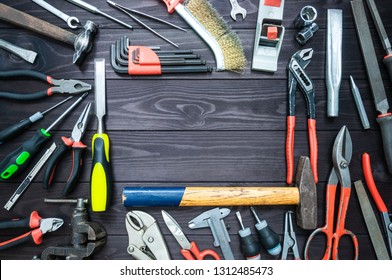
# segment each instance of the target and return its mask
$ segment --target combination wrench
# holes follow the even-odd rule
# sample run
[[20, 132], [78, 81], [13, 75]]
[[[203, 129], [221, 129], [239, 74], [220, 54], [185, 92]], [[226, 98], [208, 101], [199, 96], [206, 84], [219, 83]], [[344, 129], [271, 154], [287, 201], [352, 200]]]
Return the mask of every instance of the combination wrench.
[[70, 16], [64, 13], [58, 9], [44, 1], [45, 0], [31, 0], [35, 3], [39, 5], [48, 11], [52, 13], [60, 18], [67, 23], [67, 24], [70, 28], [74, 29], [78, 28], [78, 25], [74, 25], [74, 21], [75, 22], [78, 24], [80, 23], [78, 19], [78, 18]]
[[231, 12], [231, 16], [236, 22], [236, 18], [237, 14], [241, 14], [243, 21], [245, 18], [247, 13], [245, 9], [239, 6], [237, 0], [229, 0], [231, 4], [232, 8]]

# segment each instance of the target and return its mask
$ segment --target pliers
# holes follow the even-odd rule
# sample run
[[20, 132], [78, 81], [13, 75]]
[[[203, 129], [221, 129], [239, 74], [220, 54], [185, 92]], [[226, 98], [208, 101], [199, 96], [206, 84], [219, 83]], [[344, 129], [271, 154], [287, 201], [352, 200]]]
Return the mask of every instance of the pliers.
[[21, 219], [14, 219], [7, 221], [0, 221], [0, 229], [21, 228], [31, 228], [32, 230], [24, 234], [9, 240], [0, 243], [0, 250], [4, 250], [18, 245], [31, 240], [38, 245], [42, 243], [42, 239], [44, 234], [55, 231], [63, 225], [63, 220], [58, 218], [48, 218], [42, 219], [39, 215], [37, 211], [33, 211], [29, 217]]
[[297, 86], [299, 87], [304, 95], [307, 104], [308, 124], [308, 132], [310, 151], [310, 160], [315, 182], [318, 182], [317, 162], [318, 158], [318, 148], [316, 130], [315, 107], [315, 89], [312, 80], [307, 75], [304, 70], [310, 62], [313, 52], [312, 48], [308, 48], [296, 52], [291, 58], [288, 65], [288, 108], [287, 125], [286, 148], [287, 175], [286, 180], [288, 184], [292, 183], [294, 172], [294, 146], [295, 124], [295, 106]]
[[72, 156], [73, 160], [71, 173], [68, 179], [65, 187], [63, 191], [64, 196], [68, 194], [72, 191], [81, 172], [82, 166], [82, 159], [83, 153], [87, 146], [80, 141], [85, 131], [88, 122], [89, 114], [91, 107], [91, 103], [88, 103], [74, 126], [72, 133], [70, 138], [62, 137], [51, 157], [48, 160], [46, 169], [44, 175], [43, 183], [43, 187], [47, 189], [51, 186], [54, 176], [55, 171], [58, 163], [65, 154], [66, 151], [72, 148]]
[[294, 256], [294, 260], [299, 260], [301, 259], [299, 253], [297, 243], [296, 235], [293, 228], [292, 217], [293, 212], [288, 210], [285, 214], [285, 219], [284, 236], [282, 254], [281, 260], [287, 260], [288, 252], [289, 249], [291, 249]]
[[34, 100], [50, 96], [56, 93], [69, 94], [79, 94], [91, 90], [92, 86], [90, 84], [76, 80], [69, 79], [67, 80], [64, 79], [58, 80], [39, 72], [28, 70], [16, 70], [12, 71], [0, 71], [0, 79], [4, 79], [24, 77], [29, 77], [47, 82], [51, 87], [45, 90], [40, 91], [35, 93], [24, 93], [0, 92], [0, 98], [13, 99], [13, 100], [26, 101]]

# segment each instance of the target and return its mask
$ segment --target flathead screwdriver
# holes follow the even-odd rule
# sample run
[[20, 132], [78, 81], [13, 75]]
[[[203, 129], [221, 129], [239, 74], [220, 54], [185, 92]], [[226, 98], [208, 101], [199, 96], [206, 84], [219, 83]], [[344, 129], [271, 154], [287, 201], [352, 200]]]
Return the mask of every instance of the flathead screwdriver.
[[50, 108], [42, 112], [37, 112], [29, 117], [22, 120], [0, 131], [0, 145], [10, 140], [14, 139], [14, 138], [22, 133], [34, 123], [38, 121], [43, 118], [45, 114], [51, 111], [66, 102], [72, 98], [74, 97], [72, 96], [71, 96], [56, 104]]
[[245, 228], [243, 224], [240, 212], [237, 211], [236, 214], [237, 217], [241, 227], [241, 230], [237, 231], [240, 237], [241, 247], [241, 251], [247, 260], [260, 260], [261, 256], [260, 255], [260, 247], [256, 241], [252, 238], [251, 231], [249, 227]]
[[37, 153], [45, 142], [51, 138], [50, 130], [56, 125], [76, 107], [83, 99], [89, 93], [87, 92], [80, 97], [61, 115], [46, 129], [39, 129], [35, 135], [30, 139], [26, 141], [17, 149], [12, 152], [6, 156], [0, 164], [0, 180], [7, 180], [11, 178], [25, 169], [30, 161]]

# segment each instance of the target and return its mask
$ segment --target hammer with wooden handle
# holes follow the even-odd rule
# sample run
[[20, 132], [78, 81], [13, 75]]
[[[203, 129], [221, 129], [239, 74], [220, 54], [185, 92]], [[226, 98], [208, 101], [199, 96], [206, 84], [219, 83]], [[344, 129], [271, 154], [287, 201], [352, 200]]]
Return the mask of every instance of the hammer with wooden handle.
[[21, 27], [38, 33], [73, 46], [75, 50], [73, 57], [73, 64], [81, 65], [87, 54], [91, 51], [93, 40], [98, 29], [98, 27], [93, 21], [87, 21], [82, 32], [78, 34], [73, 33], [54, 25], [25, 13], [0, 3], [0, 19]]
[[156, 206], [234, 206], [257, 205], [297, 205], [297, 225], [304, 229], [314, 229], [317, 225], [317, 195], [316, 186], [308, 157], [301, 156], [297, 168], [295, 187], [234, 187], [217, 187], [212, 186], [194, 187], [124, 187], [122, 202], [125, 207]]

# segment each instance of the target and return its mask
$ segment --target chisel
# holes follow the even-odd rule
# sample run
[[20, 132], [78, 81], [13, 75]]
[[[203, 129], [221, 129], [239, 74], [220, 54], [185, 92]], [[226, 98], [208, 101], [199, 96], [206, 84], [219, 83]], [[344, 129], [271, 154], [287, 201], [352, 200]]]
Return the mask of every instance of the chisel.
[[95, 59], [95, 112], [98, 123], [97, 133], [93, 135], [92, 144], [92, 156], [93, 158], [90, 184], [91, 198], [91, 203], [92, 211], [97, 212], [102, 212], [107, 210], [111, 189], [112, 180], [109, 156], [109, 137], [104, 131], [104, 125], [103, 120], [106, 113], [106, 94], [105, 71], [105, 59], [101, 58], [99, 59]]
[[376, 109], [380, 113], [377, 118], [377, 121], [380, 125], [383, 143], [384, 153], [389, 173], [392, 174], [392, 115], [389, 111], [389, 106], [385, 90], [374, 47], [372, 40], [371, 34], [362, 0], [353, 0], [351, 4], [354, 17], [354, 21], [356, 28], [368, 77]]

